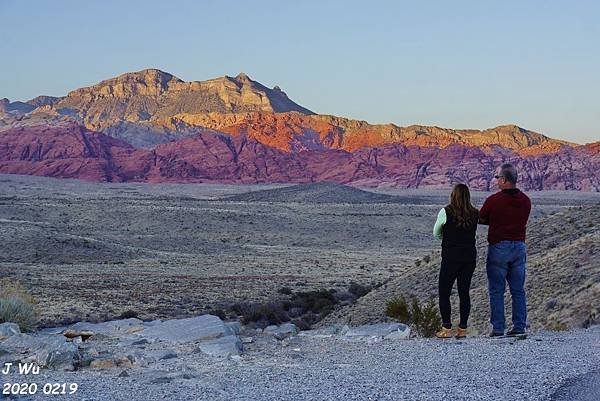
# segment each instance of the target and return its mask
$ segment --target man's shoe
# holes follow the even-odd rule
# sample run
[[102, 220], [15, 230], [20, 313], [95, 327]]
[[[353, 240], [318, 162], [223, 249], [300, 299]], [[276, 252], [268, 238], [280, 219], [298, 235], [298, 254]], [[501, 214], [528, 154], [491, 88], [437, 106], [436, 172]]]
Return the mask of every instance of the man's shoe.
[[489, 335], [489, 337], [493, 338], [496, 337], [503, 337], [504, 335], [504, 333], [502, 332], [498, 332], [492, 331]]
[[456, 332], [456, 336], [454, 336], [458, 339], [466, 338], [468, 333], [468, 331], [465, 327], [465, 329], [458, 327]]
[[510, 329], [506, 334], [506, 335], [510, 337], [514, 337], [526, 334], [527, 333], [523, 330]]
[[443, 327], [434, 335], [438, 338], [451, 338], [452, 336], [452, 329], [448, 329], [448, 328]]

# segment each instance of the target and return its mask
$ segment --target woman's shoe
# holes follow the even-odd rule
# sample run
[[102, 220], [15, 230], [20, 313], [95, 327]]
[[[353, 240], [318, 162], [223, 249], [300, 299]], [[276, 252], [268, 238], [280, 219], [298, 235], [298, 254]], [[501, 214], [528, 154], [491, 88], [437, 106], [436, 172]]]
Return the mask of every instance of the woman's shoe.
[[465, 329], [458, 327], [456, 333], [456, 338], [459, 339], [466, 338], [468, 334], [468, 331], [465, 327]]
[[452, 329], [448, 329], [448, 328], [443, 327], [434, 335], [438, 338], [451, 338], [452, 336]]

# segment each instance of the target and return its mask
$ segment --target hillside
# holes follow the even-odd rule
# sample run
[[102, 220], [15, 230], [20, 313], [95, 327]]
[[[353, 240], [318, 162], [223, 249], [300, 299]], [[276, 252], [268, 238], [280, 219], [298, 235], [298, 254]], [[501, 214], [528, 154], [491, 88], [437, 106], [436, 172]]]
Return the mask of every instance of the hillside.
[[391, 203], [400, 202], [402, 199], [398, 197], [389, 195], [377, 194], [337, 183], [329, 182], [317, 182], [319, 183], [300, 184], [287, 187], [248, 192], [227, 197], [223, 200], [249, 202], [278, 202], [325, 203], [347, 203], [351, 204], [360, 203]]
[[[550, 330], [583, 327], [598, 323], [600, 318], [600, 228], [595, 222], [600, 221], [600, 205], [565, 209], [561, 212], [529, 223], [527, 238], [528, 253], [527, 272], [527, 290], [530, 328], [534, 331], [544, 329]], [[435, 252], [410, 268], [404, 273], [363, 297], [355, 304], [336, 311], [320, 324], [347, 323], [356, 325], [387, 320], [384, 313], [387, 301], [401, 295], [408, 298], [415, 296], [422, 300], [437, 299], [437, 287], [440, 258], [439, 252]], [[473, 278], [471, 294], [472, 301], [471, 330], [485, 334], [489, 329], [489, 304], [487, 296], [487, 279], [485, 273], [485, 261], [487, 250], [485, 231], [480, 228], [478, 239], [478, 266]], [[453, 322], [458, 319], [458, 298], [454, 289], [453, 300]], [[506, 307], [508, 324], [510, 324], [510, 296], [507, 289]]]

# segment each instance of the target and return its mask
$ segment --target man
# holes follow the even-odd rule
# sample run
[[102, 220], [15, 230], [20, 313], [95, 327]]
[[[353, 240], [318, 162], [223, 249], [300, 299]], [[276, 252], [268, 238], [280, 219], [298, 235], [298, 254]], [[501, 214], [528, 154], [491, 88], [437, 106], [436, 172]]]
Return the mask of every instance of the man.
[[490, 337], [504, 336], [506, 327], [504, 309], [505, 282], [508, 282], [512, 298], [512, 329], [505, 334], [514, 336], [525, 333], [527, 326], [527, 306], [525, 289], [526, 263], [526, 251], [525, 238], [526, 226], [531, 208], [530, 199], [516, 187], [517, 179], [517, 171], [513, 164], [502, 164], [499, 173], [495, 176], [500, 191], [487, 198], [480, 211], [480, 224], [489, 225], [488, 238], [487, 270], [491, 315], [492, 330]]

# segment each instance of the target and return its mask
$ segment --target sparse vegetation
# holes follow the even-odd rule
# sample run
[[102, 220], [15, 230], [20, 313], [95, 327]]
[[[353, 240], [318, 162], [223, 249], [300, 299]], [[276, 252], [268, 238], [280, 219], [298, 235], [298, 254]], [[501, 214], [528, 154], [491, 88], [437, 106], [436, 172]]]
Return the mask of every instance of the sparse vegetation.
[[236, 303], [229, 308], [230, 313], [239, 317], [244, 324], [249, 324], [259, 327], [291, 321], [301, 329], [306, 330], [324, 318], [335, 309], [336, 305], [351, 303], [371, 290], [372, 286], [364, 286], [353, 282], [347, 291], [332, 289], [323, 289], [294, 292], [289, 287], [284, 287], [278, 290], [278, 294], [283, 296], [279, 299], [260, 303]]
[[385, 313], [388, 317], [391, 317], [401, 322], [401, 323], [410, 324], [410, 320], [411, 316], [408, 305], [404, 297], [400, 296], [391, 300], [387, 302], [387, 305]]
[[356, 283], [352, 282], [349, 287], [348, 291], [356, 297], [359, 298], [367, 294], [371, 289], [370, 287], [361, 285], [361, 284]]
[[37, 304], [35, 300], [23, 286], [19, 282], [5, 278], [0, 281], [0, 323], [10, 322], [18, 324], [22, 331], [30, 331], [34, 329], [38, 320]]
[[121, 313], [119, 317], [117, 318], [121, 319], [138, 318], [139, 316], [137, 312], [133, 310], [129, 309]]
[[441, 320], [438, 313], [438, 309], [434, 300], [429, 300], [426, 304], [421, 304], [417, 297], [413, 297], [410, 306], [404, 297], [400, 296], [387, 302], [386, 315], [395, 319], [405, 324], [412, 326], [417, 333], [424, 337], [433, 337], [441, 325]]
[[569, 328], [567, 324], [563, 322], [554, 320], [552, 320], [545, 325], [545, 329], [558, 332], [561, 331], [567, 331]]

